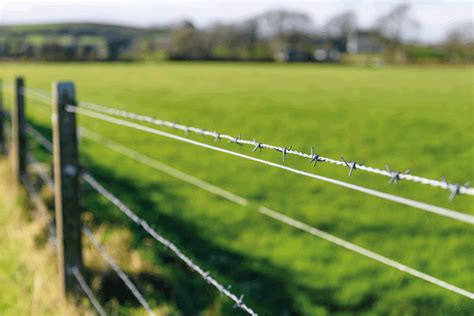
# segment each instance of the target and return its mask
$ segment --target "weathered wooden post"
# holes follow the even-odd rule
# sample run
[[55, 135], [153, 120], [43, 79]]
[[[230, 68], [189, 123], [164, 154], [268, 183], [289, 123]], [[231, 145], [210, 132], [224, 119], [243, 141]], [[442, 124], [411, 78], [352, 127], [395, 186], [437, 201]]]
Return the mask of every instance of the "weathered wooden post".
[[55, 198], [55, 206], [58, 253], [58, 265], [60, 289], [65, 299], [68, 294], [73, 294], [76, 290], [73, 268], [82, 269], [82, 252], [80, 210], [79, 201], [79, 180], [80, 172], [78, 160], [76, 121], [75, 113], [66, 112], [67, 105], [76, 105], [74, 84], [70, 82], [54, 82], [53, 87], [53, 108], [52, 117], [53, 127]]
[[6, 114], [3, 103], [3, 83], [1, 79], [0, 80], [0, 156], [5, 156], [7, 152], [7, 147], [5, 133], [5, 126]]
[[27, 145], [26, 126], [25, 109], [24, 86], [24, 81], [22, 77], [17, 77], [14, 82], [13, 99], [13, 109], [11, 118], [12, 122], [12, 154], [14, 175], [17, 183], [21, 183], [26, 176], [27, 160]]

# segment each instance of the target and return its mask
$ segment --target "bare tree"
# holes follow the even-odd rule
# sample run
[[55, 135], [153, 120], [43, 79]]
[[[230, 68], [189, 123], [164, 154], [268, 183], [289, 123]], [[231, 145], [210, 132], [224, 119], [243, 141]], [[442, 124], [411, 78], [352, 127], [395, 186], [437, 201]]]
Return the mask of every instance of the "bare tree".
[[446, 61], [451, 62], [465, 62], [470, 61], [471, 63], [474, 59], [474, 24], [471, 20], [466, 22], [462, 23], [455, 26], [450, 30], [448, 32], [445, 40], [443, 45], [445, 56]]
[[208, 59], [210, 56], [210, 45], [208, 41], [209, 37], [205, 36], [205, 34], [199, 30], [190, 22], [184, 22], [182, 26], [177, 28], [172, 34], [170, 44], [168, 48], [168, 55], [173, 59]]
[[267, 42], [272, 52], [274, 58], [280, 59], [278, 56], [285, 52], [292, 50], [297, 50], [301, 52], [311, 46], [311, 39], [309, 35], [312, 30], [313, 26], [312, 20], [307, 14], [293, 11], [278, 10], [267, 12], [255, 18], [258, 26], [258, 33], [260, 38]]
[[260, 35], [263, 37], [272, 37], [279, 36], [290, 33], [306, 33], [310, 31], [312, 27], [312, 23], [311, 19], [307, 14], [299, 12], [282, 10], [272, 10], [274, 11], [269, 11], [257, 17], [257, 21], [259, 28]]
[[377, 19], [376, 26], [380, 34], [390, 56], [388, 56], [396, 61], [403, 62], [406, 58], [403, 49], [403, 41], [411, 34], [419, 28], [419, 24], [410, 14], [410, 5], [405, 3], [397, 5], [386, 14]]
[[330, 19], [326, 24], [324, 28], [324, 33], [328, 36], [332, 38], [347, 38], [351, 35], [355, 33], [357, 29], [357, 17], [355, 13], [351, 11], [347, 11], [337, 15]]

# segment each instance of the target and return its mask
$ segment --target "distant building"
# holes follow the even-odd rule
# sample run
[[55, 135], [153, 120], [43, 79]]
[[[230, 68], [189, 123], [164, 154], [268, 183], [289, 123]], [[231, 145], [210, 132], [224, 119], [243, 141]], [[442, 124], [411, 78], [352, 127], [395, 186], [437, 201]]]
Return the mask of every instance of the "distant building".
[[274, 59], [279, 62], [300, 62], [307, 61], [311, 60], [311, 57], [305, 52], [295, 49], [285, 49], [276, 54], [275, 58]]
[[348, 36], [346, 43], [346, 52], [352, 54], [368, 54], [379, 53], [383, 51], [383, 46], [381, 42], [380, 37], [378, 33], [373, 31], [369, 31], [359, 30], [353, 34]]

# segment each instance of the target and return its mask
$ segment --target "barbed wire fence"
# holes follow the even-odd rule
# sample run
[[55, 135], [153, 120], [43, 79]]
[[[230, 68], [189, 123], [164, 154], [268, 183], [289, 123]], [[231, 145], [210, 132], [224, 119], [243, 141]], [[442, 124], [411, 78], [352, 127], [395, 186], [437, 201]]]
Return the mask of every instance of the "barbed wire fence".
[[[397, 183], [402, 180], [445, 189], [450, 192], [449, 199], [453, 199], [458, 195], [474, 195], [474, 189], [467, 183], [463, 185], [413, 175], [408, 172], [393, 171], [388, 164], [385, 170], [367, 166], [353, 161], [346, 161], [342, 156], [340, 160], [319, 156], [312, 146], [310, 154], [291, 149], [291, 147], [281, 147], [244, 139], [240, 136], [234, 137], [217, 132], [157, 119], [152, 117], [82, 101], [64, 104], [64, 111], [74, 115], [78, 114], [120, 126], [130, 128], [228, 154], [347, 188], [380, 198], [409, 206], [472, 225], [474, 224], [474, 216], [456, 211], [401, 197], [367, 188], [342, 181], [313, 174], [268, 161], [200, 142], [123, 119], [127, 119], [182, 131], [187, 135], [191, 133], [212, 138], [217, 142], [224, 140], [241, 146], [250, 144], [254, 152], [264, 149], [280, 152], [284, 163], [287, 155], [295, 155], [306, 159], [315, 166], [324, 162], [348, 168], [351, 176], [356, 169], [388, 177], [390, 183]], [[255, 208], [259, 213], [269, 218], [303, 231], [388, 266], [463, 296], [474, 299], [474, 293], [412, 268], [299, 221], [262, 205]], [[206, 271], [197, 265], [170, 241], [159, 234], [146, 222], [139, 217], [118, 198], [101, 184], [90, 173], [82, 172], [81, 176], [85, 182], [114, 205], [132, 221], [141, 227], [156, 240], [172, 252], [190, 268], [220, 292], [234, 302], [236, 307], [251, 315], [257, 314], [243, 302], [243, 297], [234, 294]], [[252, 207], [250, 202], [245, 198], [183, 172], [113, 141], [99, 134], [82, 127], [78, 130], [80, 136], [98, 143], [111, 150], [156, 170], [164, 173], [242, 206]], [[54, 98], [41, 89], [22, 88], [18, 93], [31, 97], [49, 107], [54, 103]], [[53, 143], [31, 126], [25, 126], [28, 135], [48, 152], [54, 152]], [[74, 275], [94, 307], [102, 315], [98, 302], [91, 294], [90, 288], [86, 289], [84, 279], [80, 282], [77, 276], [80, 270], [77, 266]], [[98, 250], [109, 263], [104, 249], [94, 238], [92, 231], [83, 225], [82, 231], [92, 242], [96, 241]], [[51, 188], [54, 184], [44, 170], [37, 170], [46, 185]], [[135, 295], [149, 313], [153, 312], [142, 296], [143, 300]]]

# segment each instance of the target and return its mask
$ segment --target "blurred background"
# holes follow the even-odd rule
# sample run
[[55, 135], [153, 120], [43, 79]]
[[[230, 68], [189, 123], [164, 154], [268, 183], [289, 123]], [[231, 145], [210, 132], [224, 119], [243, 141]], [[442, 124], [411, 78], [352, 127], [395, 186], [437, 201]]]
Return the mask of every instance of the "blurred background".
[[395, 1], [282, 1], [116, 1], [104, 0], [94, 1], [74, 0], [66, 1], [2, 0], [0, 7], [0, 59], [7, 60], [86, 61], [185, 60], [216, 60], [293, 62], [297, 61], [368, 64], [395, 63], [473, 63], [473, 39], [472, 2], [459, 0], [447, 1], [432, 1], [416, 0], [399, 3]]

